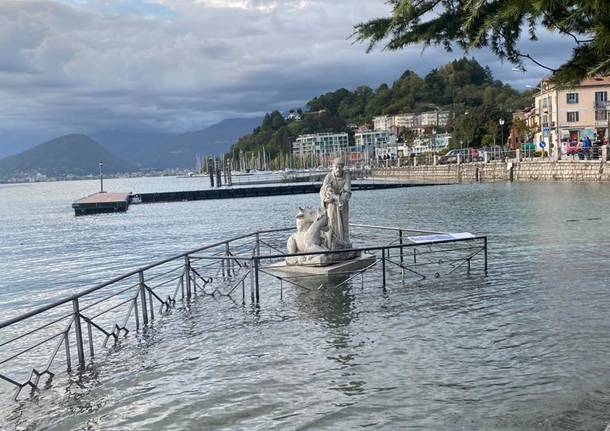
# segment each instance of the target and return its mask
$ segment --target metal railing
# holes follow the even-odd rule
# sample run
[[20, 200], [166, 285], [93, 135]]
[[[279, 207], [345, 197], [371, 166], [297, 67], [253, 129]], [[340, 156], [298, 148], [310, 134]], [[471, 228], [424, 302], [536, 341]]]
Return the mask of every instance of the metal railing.
[[350, 252], [367, 254], [374, 257], [374, 263], [350, 276], [346, 280], [380, 265], [382, 285], [385, 289], [390, 265], [417, 277], [426, 277], [421, 268], [427, 265], [449, 264], [451, 273], [464, 264], [470, 270], [471, 259], [483, 253], [485, 274], [487, 270], [487, 238], [482, 236], [460, 239], [441, 239], [424, 245], [412, 241], [408, 238], [419, 235], [446, 235], [440, 232], [392, 227], [351, 224], [353, 244], [362, 243], [367, 245], [347, 250], [288, 254], [284, 252], [288, 235], [294, 231], [293, 227], [257, 231], [194, 249], [140, 268], [0, 323], [0, 380], [15, 388], [14, 396], [16, 400], [26, 387], [36, 392], [43, 383], [50, 384], [58, 371], [83, 370], [99, 350], [117, 345], [130, 333], [147, 330], [156, 319], [172, 310], [179, 300], [186, 305], [198, 295], [235, 300], [239, 292], [244, 305], [248, 296], [252, 304], [260, 303], [262, 278], [279, 281], [282, 295], [284, 281], [297, 286], [303, 286], [294, 277], [279, 275], [269, 270], [268, 264], [292, 257], [327, 255]]

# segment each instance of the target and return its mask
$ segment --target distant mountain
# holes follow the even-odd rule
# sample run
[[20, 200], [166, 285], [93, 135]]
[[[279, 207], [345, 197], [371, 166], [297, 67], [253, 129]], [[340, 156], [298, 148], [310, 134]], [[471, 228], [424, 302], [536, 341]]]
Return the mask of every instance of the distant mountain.
[[174, 134], [147, 132], [128, 132], [109, 130], [101, 131], [91, 135], [94, 139], [113, 153], [129, 162], [139, 169], [150, 169], [183, 168], [191, 169], [195, 167], [197, 155], [218, 155], [228, 151], [233, 144], [242, 136], [251, 132], [253, 128], [260, 124], [262, 118], [238, 118], [236, 119], [227, 119], [202, 130], [179, 134]]
[[99, 161], [104, 162], [104, 173], [117, 173], [135, 171], [134, 166], [116, 156], [86, 135], [80, 133], [62, 136], [34, 147], [18, 154], [0, 159], [0, 179], [6, 179], [11, 177], [41, 174], [56, 177], [64, 177], [69, 175], [82, 176], [99, 173]]

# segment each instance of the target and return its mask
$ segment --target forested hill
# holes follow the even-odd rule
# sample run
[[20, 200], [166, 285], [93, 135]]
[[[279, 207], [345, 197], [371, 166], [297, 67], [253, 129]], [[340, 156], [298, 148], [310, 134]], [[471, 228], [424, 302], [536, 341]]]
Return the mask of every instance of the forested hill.
[[423, 78], [408, 70], [390, 86], [384, 83], [375, 89], [365, 86], [358, 87], [352, 91], [343, 88], [314, 98], [308, 102], [302, 120], [286, 120], [278, 110], [267, 114], [259, 127], [255, 128], [252, 133], [242, 137], [231, 149], [237, 153], [242, 151], [246, 153], [261, 150], [263, 146], [272, 159], [280, 153], [289, 153], [296, 136], [307, 133], [350, 131], [348, 125], [371, 123], [373, 116], [442, 109], [452, 110], [456, 116], [448, 131], [454, 133], [454, 142], [463, 141], [465, 145], [478, 146], [487, 145], [500, 138], [499, 117], [506, 119], [504, 137], [509, 129], [512, 111], [531, 105], [533, 101], [532, 91], [521, 93], [498, 80], [494, 80], [489, 68], [481, 66], [476, 60], [464, 58], [452, 62], [432, 71]]

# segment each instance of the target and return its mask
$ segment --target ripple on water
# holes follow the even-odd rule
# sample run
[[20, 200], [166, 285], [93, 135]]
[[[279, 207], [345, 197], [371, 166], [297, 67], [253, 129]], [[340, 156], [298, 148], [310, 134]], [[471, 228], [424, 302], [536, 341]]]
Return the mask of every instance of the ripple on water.
[[[610, 237], [607, 233], [610, 189], [596, 185], [568, 184], [478, 184], [355, 193], [351, 216], [359, 222], [489, 234], [490, 268], [488, 278], [476, 271], [401, 285], [395, 272], [385, 293], [373, 279], [361, 286], [359, 280], [340, 289], [308, 291], [284, 287], [283, 300], [275, 290], [265, 291], [260, 310], [242, 307], [226, 300], [199, 299], [189, 310], [177, 309], [157, 322], [144, 335], [132, 335], [117, 348], [98, 357], [84, 375], [65, 385], [59, 379], [33, 400], [11, 403], [3, 400], [2, 429], [339, 429], [368, 428], [548, 430], [603, 429], [610, 420], [610, 321], [607, 317]], [[298, 204], [317, 205], [316, 195], [225, 201], [133, 206], [127, 214], [74, 218], [68, 203], [95, 187], [93, 181], [0, 188], [0, 199], [13, 202], [13, 206], [0, 206], [0, 237], [0, 306], [6, 318], [151, 261], [251, 229], [289, 225], [286, 218]], [[197, 183], [166, 179], [109, 180], [109, 190], [159, 191], [201, 187]]]

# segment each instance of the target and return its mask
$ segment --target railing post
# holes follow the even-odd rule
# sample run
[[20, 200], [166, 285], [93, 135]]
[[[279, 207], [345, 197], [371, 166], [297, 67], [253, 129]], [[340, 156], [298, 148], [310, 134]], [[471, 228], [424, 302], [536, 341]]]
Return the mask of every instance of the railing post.
[[484, 265], [485, 275], [487, 275], [488, 269], [488, 251], [487, 242], [487, 238], [485, 235], [484, 240]]
[[256, 302], [258, 305], [259, 301], [259, 259], [255, 257], [254, 261], [255, 287], [255, 296]]
[[187, 254], [185, 257], [185, 279], [186, 291], [187, 299], [191, 299], [191, 273], [190, 258]]
[[[227, 258], [226, 261], [226, 267], [227, 277], [231, 277], [232, 273], [232, 260]], [[228, 240], [225, 244], [225, 254], [228, 258], [230, 255], [230, 248]]]
[[66, 357], [66, 361], [67, 371], [70, 372], [72, 367], [71, 366], [70, 342], [68, 334], [69, 328], [64, 334], [64, 342]]
[[141, 301], [142, 309], [143, 322], [143, 326], [147, 326], [148, 324], [148, 317], [146, 297], [146, 291], [144, 281], [144, 275], [142, 271], [140, 271], [139, 274], [139, 285]]
[[382, 248], [382, 285], [384, 289], [386, 286], [386, 261], [385, 263], [386, 255], [386, 249], [384, 248]]
[[[221, 271], [223, 279], [228, 275], [228, 270], [227, 272], [225, 271], [226, 263], [227, 259], [223, 259], [220, 261], [221, 265]], [[225, 248], [225, 252], [226, 254], [226, 250]]]
[[403, 250], [404, 250], [402, 246], [403, 244], [403, 233], [402, 229], [399, 229], [399, 244], [401, 245], [400, 250], [400, 261], [402, 265], [404, 262], [404, 257]]
[[74, 317], [75, 332], [77, 352], [79, 365], [79, 369], [84, 369], [85, 365], [84, 346], [82, 334], [82, 330], [80, 317], [79, 302], [77, 297], [72, 300]]
[[253, 257], [250, 261], [250, 289], [251, 299], [251, 303], [254, 303], [254, 286], [255, 282], [254, 267], [254, 259]]

